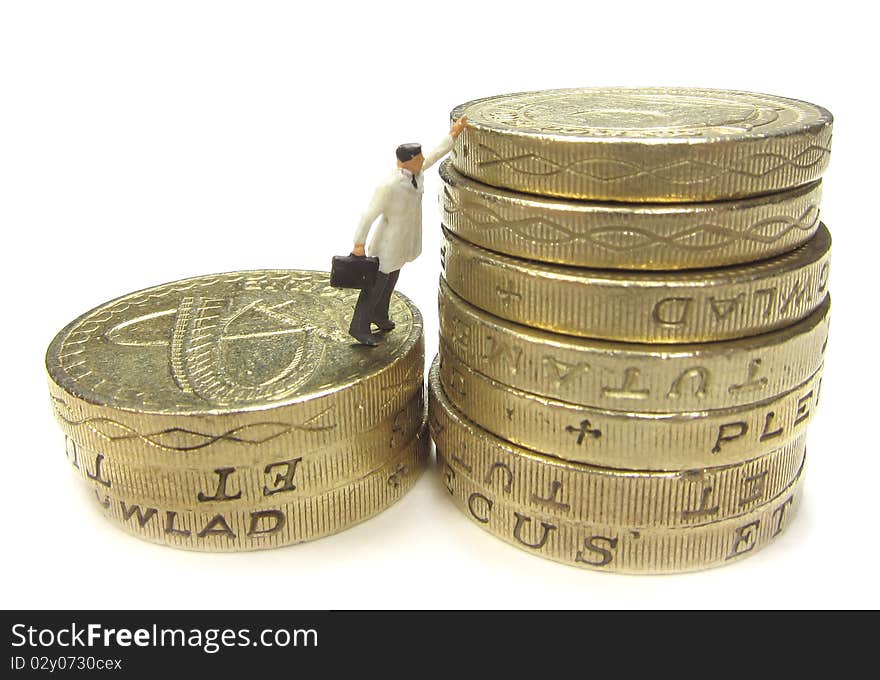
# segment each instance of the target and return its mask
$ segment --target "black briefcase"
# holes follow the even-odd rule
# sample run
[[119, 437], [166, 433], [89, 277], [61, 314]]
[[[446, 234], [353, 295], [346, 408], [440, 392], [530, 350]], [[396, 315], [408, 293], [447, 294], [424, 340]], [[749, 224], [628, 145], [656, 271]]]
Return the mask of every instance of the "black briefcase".
[[363, 289], [374, 285], [380, 261], [375, 257], [345, 255], [347, 256], [333, 256], [332, 261], [330, 282], [332, 287], [343, 288]]

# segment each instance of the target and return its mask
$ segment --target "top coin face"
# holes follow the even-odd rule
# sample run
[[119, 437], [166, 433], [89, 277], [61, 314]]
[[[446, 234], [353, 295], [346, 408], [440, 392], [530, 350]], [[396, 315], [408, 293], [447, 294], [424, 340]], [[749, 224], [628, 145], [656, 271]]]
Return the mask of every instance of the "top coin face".
[[[357, 291], [331, 288], [327, 273], [275, 270], [242, 272], [199, 277], [158, 286], [115, 299], [81, 316], [60, 332], [49, 347], [46, 360], [53, 391], [88, 407], [94, 406], [157, 414], [222, 416], [230, 413], [255, 412], [309, 401], [374, 381], [376, 391], [388, 386], [379, 377], [412, 362], [416, 385], [421, 384], [422, 320], [418, 310], [403, 295], [395, 294], [389, 311], [397, 326], [377, 348], [354, 347], [347, 331]], [[359, 409], [369, 394], [358, 394]]]
[[453, 162], [457, 170], [486, 184], [542, 195], [601, 200], [669, 202], [674, 201], [702, 201], [738, 198], [786, 189], [818, 179], [828, 164], [833, 118], [826, 109], [812, 104], [776, 96], [736, 91], [682, 88], [584, 88], [500, 95], [465, 103], [452, 110], [454, 120], [466, 115], [471, 126], [458, 138]]

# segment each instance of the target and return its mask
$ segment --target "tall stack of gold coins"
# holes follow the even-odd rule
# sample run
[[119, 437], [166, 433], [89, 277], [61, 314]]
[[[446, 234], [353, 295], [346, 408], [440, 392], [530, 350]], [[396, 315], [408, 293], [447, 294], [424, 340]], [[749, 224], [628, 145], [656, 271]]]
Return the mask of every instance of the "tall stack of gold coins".
[[395, 294], [390, 311], [398, 326], [377, 349], [353, 346], [347, 330], [357, 292], [331, 288], [326, 273], [266, 270], [206, 276], [158, 286], [113, 300], [79, 317], [56, 336], [47, 353], [51, 400], [66, 438], [67, 455], [109, 520], [144, 539], [180, 548], [211, 551], [239, 551], [283, 546], [337, 532], [386, 508], [410, 489], [427, 462], [429, 441], [425, 431], [423, 331], [420, 313], [405, 297]]
[[829, 232], [819, 220], [820, 178], [829, 160], [832, 116], [821, 107], [780, 97], [739, 92], [689, 89], [581, 89], [502, 95], [457, 106], [452, 118], [467, 116], [471, 126], [458, 141], [453, 158], [442, 167], [444, 228], [440, 355], [430, 375], [430, 422], [448, 492], [465, 514], [494, 535], [532, 553], [580, 567], [631, 573], [679, 572], [725, 564], [765, 546], [789, 524], [798, 500], [805, 456], [805, 432], [818, 398], [828, 326]]

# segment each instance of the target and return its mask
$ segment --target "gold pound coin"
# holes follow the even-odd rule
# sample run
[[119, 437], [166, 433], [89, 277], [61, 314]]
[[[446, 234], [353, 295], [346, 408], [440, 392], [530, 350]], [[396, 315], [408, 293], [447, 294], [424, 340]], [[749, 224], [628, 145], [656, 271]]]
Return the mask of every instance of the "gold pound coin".
[[622, 269], [667, 270], [706, 268], [760, 260], [787, 252], [805, 243], [819, 228], [820, 182], [770, 195], [734, 201], [679, 204], [624, 204], [569, 201], [516, 193], [482, 184], [460, 175], [447, 160], [439, 169], [444, 185], [441, 197], [444, 226], [456, 235], [483, 248], [524, 259], [582, 267]]
[[716, 269], [681, 272], [628, 272], [567, 267], [536, 263], [498, 254], [474, 245], [444, 231], [443, 252], [444, 276], [450, 288], [467, 302], [494, 315], [521, 324], [568, 335], [627, 342], [664, 343], [691, 343], [741, 338], [778, 329], [799, 321], [820, 306], [827, 294], [831, 238], [824, 224], [812, 239], [794, 251], [762, 262]]
[[90, 486], [98, 503], [109, 520], [130, 534], [149, 541], [188, 550], [222, 552], [233, 552], [273, 548], [312, 540], [344, 530], [379, 513], [401, 498], [413, 485], [427, 465], [430, 448], [427, 433], [423, 432], [401, 448], [383, 466], [348, 484], [317, 495], [306, 496], [293, 491], [275, 496], [271, 502], [249, 507], [230, 503], [228, 499], [205, 498], [197, 507], [159, 503], [136, 495], [120, 494], [92, 480]]
[[675, 471], [734, 464], [765, 455], [793, 440], [803, 433], [817, 405], [821, 381], [821, 369], [803, 384], [786, 393], [758, 403], [726, 409], [676, 413], [649, 413], [601, 409], [554, 400], [513, 389], [475, 372], [457, 359], [441, 345], [439, 376], [447, 398], [456, 408], [481, 427], [510, 442], [543, 454], [569, 461], [622, 469]]
[[707, 468], [693, 468], [670, 472], [633, 471], [571, 463], [538, 454], [509, 443], [479, 427], [454, 408], [443, 392], [436, 367], [431, 374], [429, 388], [431, 434], [437, 447], [438, 463], [447, 485], [453, 485], [459, 476], [483, 487], [505, 503], [534, 509], [561, 521], [645, 528], [689, 526], [736, 516], [770, 501], [792, 483], [803, 464], [805, 447], [804, 434], [768, 454], [740, 464]]
[[801, 471], [794, 482], [774, 499], [735, 517], [694, 526], [675, 528], [644, 528], [611, 526], [597, 522], [565, 521], [551, 515], [535, 505], [524, 506], [508, 503], [503, 494], [460, 476], [446, 479], [447, 489], [458, 508], [474, 522], [494, 536], [532, 554], [577, 567], [617, 573], [654, 574], [683, 572], [722, 566], [754, 553], [774, 540], [788, 527], [799, 504]]
[[807, 381], [822, 365], [830, 317], [830, 298], [826, 298], [812, 315], [786, 328], [752, 337], [711, 343], [663, 346], [582, 339], [537, 330], [492, 316], [463, 301], [441, 279], [439, 299], [440, 330], [445, 350], [479, 373], [514, 388], [555, 399], [608, 409], [653, 412], [695, 411], [733, 407], [761, 401], [786, 392]]
[[197, 452], [192, 455], [135, 451], [130, 454], [114, 451], [108, 453], [92, 450], [67, 437], [65, 454], [79, 475], [110, 493], [125, 498], [136, 498], [157, 506], [196, 510], [205, 507], [206, 500], [223, 501], [225, 506], [253, 508], [274, 504], [281, 498], [292, 496], [316, 496], [348, 485], [384, 466], [425, 427], [424, 396], [420, 391], [405, 407], [373, 429], [314, 451], [302, 451], [295, 447], [272, 456], [260, 451], [212, 450], [203, 455]]
[[372, 428], [401, 409], [423, 386], [424, 353], [421, 316], [415, 306], [399, 293], [393, 297], [389, 313], [398, 325], [377, 348], [354, 345], [346, 330], [358, 292], [331, 288], [326, 272], [264, 270], [204, 276], [158, 286], [111, 301], [81, 316], [58, 334], [48, 349], [46, 360], [54, 409], [65, 434], [82, 446], [102, 454], [142, 452], [144, 456], [176, 454], [187, 458], [222, 450], [234, 455], [284, 456], [292, 450], [313, 451]]
[[644, 202], [683, 202], [724, 200], [764, 194], [806, 184], [821, 177], [829, 161], [833, 118], [827, 110], [805, 102], [758, 93], [688, 88], [584, 88], [499, 95], [465, 103], [452, 110], [453, 120], [466, 115], [471, 126], [457, 139], [452, 163], [459, 172], [486, 184], [534, 194], [596, 200]]

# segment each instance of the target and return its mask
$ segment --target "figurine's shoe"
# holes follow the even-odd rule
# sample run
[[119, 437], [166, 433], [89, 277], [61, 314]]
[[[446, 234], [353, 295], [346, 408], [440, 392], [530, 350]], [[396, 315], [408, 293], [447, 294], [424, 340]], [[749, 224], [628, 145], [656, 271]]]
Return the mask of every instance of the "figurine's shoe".
[[359, 343], [371, 347], [379, 346], [379, 336], [368, 331], [367, 332], [351, 330], [349, 332], [351, 336], [355, 338]]
[[395, 322], [387, 318], [380, 320], [374, 320], [373, 323], [382, 331], [389, 331], [393, 330], [396, 326]]

